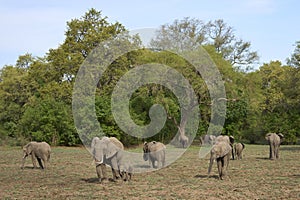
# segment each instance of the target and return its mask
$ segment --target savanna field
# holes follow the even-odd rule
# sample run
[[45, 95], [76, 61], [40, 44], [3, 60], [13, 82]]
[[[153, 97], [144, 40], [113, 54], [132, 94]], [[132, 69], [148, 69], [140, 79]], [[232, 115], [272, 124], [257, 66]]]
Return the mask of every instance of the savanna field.
[[[300, 145], [295, 145], [291, 146], [283, 145], [280, 148], [280, 159], [275, 161], [268, 160], [269, 147], [266, 145], [246, 145], [243, 160], [231, 160], [229, 164], [228, 177], [223, 181], [218, 180], [216, 162], [214, 164], [211, 178], [207, 178], [207, 172], [209, 161], [209, 155], [204, 159], [200, 159], [198, 155], [199, 151], [199, 146], [192, 146], [175, 162], [163, 169], [151, 172], [134, 174], [130, 182], [122, 182], [124, 181], [98, 183], [94, 165], [92, 162], [92, 157], [86, 149], [82, 147], [52, 147], [52, 153], [48, 170], [32, 169], [31, 157], [27, 158], [24, 171], [20, 169], [22, 155], [22, 151], [20, 147], [0, 147], [1, 152], [0, 157], [0, 199], [300, 199]], [[142, 151], [141, 147], [134, 149], [129, 149], [133, 151]], [[111, 177], [111, 172], [108, 168], [109, 177]]]

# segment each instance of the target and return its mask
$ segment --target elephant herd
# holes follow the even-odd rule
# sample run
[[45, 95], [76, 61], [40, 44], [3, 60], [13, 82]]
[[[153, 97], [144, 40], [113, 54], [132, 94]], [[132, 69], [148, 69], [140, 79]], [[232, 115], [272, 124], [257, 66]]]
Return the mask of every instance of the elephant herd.
[[[119, 179], [126, 181], [130, 181], [133, 173], [133, 167], [129, 160], [124, 159], [124, 146], [116, 137], [102, 137], [104, 138], [93, 137], [91, 144], [91, 150], [96, 168], [96, 172], [100, 183], [107, 180], [106, 166], [109, 165], [112, 170], [112, 181]], [[210, 152], [210, 160], [208, 170], [208, 177], [210, 175], [214, 161], [216, 160], [219, 177], [222, 181], [226, 175], [229, 162], [230, 159], [242, 159], [242, 153], [245, 147], [244, 143], [234, 143], [234, 138], [231, 136], [227, 136], [221, 135], [217, 137], [213, 135], [203, 135], [200, 140], [202, 146], [212, 146]], [[51, 148], [49, 144], [45, 142], [31, 142], [23, 147], [23, 157], [21, 167], [23, 170], [26, 156], [31, 155], [33, 166], [36, 169], [36, 160], [37, 160], [41, 169], [46, 169], [50, 158]], [[144, 161], [149, 161], [150, 166], [154, 168], [160, 168], [165, 166], [166, 158], [166, 146], [160, 142], [153, 141], [151, 142], [144, 142], [143, 147], [143, 157]], [[269, 142], [270, 150], [269, 159], [279, 159], [279, 146], [284, 136], [280, 133], [268, 133], [264, 138]]]

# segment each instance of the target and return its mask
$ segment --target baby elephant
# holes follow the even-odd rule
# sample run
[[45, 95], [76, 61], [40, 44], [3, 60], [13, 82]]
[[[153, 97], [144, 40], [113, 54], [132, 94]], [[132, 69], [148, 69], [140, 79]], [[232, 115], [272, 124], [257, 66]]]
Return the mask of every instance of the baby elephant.
[[[154, 141], [151, 142], [145, 142], [143, 148], [143, 153], [144, 151], [143, 157], [145, 161], [149, 160], [151, 163], [153, 168], [165, 167], [165, 153], [166, 147], [163, 143]], [[157, 161], [157, 165], [155, 165], [155, 161]]]
[[[23, 155], [22, 164], [21, 168], [23, 169], [24, 168], [25, 160], [28, 155], [31, 155], [32, 159], [33, 167], [36, 168], [37, 168], [36, 164], [36, 160], [37, 160], [41, 169], [46, 169], [50, 158], [51, 149], [49, 144], [45, 142], [29, 142], [28, 144], [23, 147]], [[43, 164], [42, 162], [43, 160]]]
[[237, 160], [242, 159], [242, 153], [245, 147], [246, 146], [242, 143], [237, 143], [234, 145], [235, 155]]
[[121, 176], [124, 181], [130, 181], [132, 177], [133, 171], [132, 165], [130, 163], [126, 162], [121, 162], [123, 163], [119, 165], [120, 173]]
[[218, 171], [219, 175], [219, 179], [221, 180], [225, 177], [227, 173], [227, 169], [229, 164], [230, 156], [232, 149], [229, 143], [225, 141], [220, 141], [222, 142], [219, 142], [214, 145], [213, 146], [210, 152], [211, 154], [210, 158], [210, 162], [208, 172], [208, 176], [210, 176], [214, 160], [218, 161], [217, 162]]

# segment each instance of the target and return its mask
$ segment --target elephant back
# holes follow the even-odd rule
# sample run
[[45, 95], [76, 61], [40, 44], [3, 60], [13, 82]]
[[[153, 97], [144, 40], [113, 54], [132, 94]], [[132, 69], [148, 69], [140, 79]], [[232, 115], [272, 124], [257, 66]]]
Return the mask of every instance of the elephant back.
[[212, 147], [211, 152], [213, 154], [217, 157], [216, 158], [224, 157], [226, 155], [231, 152], [232, 149], [230, 144], [228, 142], [224, 141], [221, 141], [217, 143]]
[[166, 147], [163, 143], [159, 142], [151, 141], [153, 142], [148, 143], [148, 147], [150, 152], [153, 152], [162, 150], [166, 149]]
[[280, 132], [279, 134], [273, 133], [267, 133], [265, 137], [265, 139], [271, 143], [275, 143], [273, 142], [277, 143], [281, 143], [280, 142], [283, 137], [283, 136]]
[[124, 150], [124, 144], [123, 146], [122, 141], [121, 143], [118, 139], [114, 137], [110, 137], [109, 140], [118, 148], [122, 150]]

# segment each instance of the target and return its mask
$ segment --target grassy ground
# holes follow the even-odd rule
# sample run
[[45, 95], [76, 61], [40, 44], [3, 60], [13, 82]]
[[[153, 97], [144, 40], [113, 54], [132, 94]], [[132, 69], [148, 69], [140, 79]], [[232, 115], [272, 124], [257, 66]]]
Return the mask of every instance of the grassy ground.
[[22, 153], [22, 148], [0, 147], [0, 199], [120, 199], [300, 199], [300, 146], [280, 146], [280, 152], [281, 156], [280, 160], [272, 161], [268, 160], [268, 146], [248, 145], [244, 151], [244, 159], [239, 161], [235, 160], [230, 162], [228, 179], [221, 181], [217, 179], [217, 169], [214, 163], [212, 177], [207, 178], [208, 158], [202, 159], [198, 158], [199, 147], [193, 146], [188, 149], [180, 159], [163, 169], [153, 172], [134, 174], [133, 179], [129, 182], [107, 182], [100, 184], [97, 181], [94, 164], [92, 166], [92, 159], [88, 152], [85, 148], [76, 148], [56, 147], [52, 148], [51, 166], [46, 170], [32, 169], [31, 159], [27, 158], [25, 170], [20, 169]]

